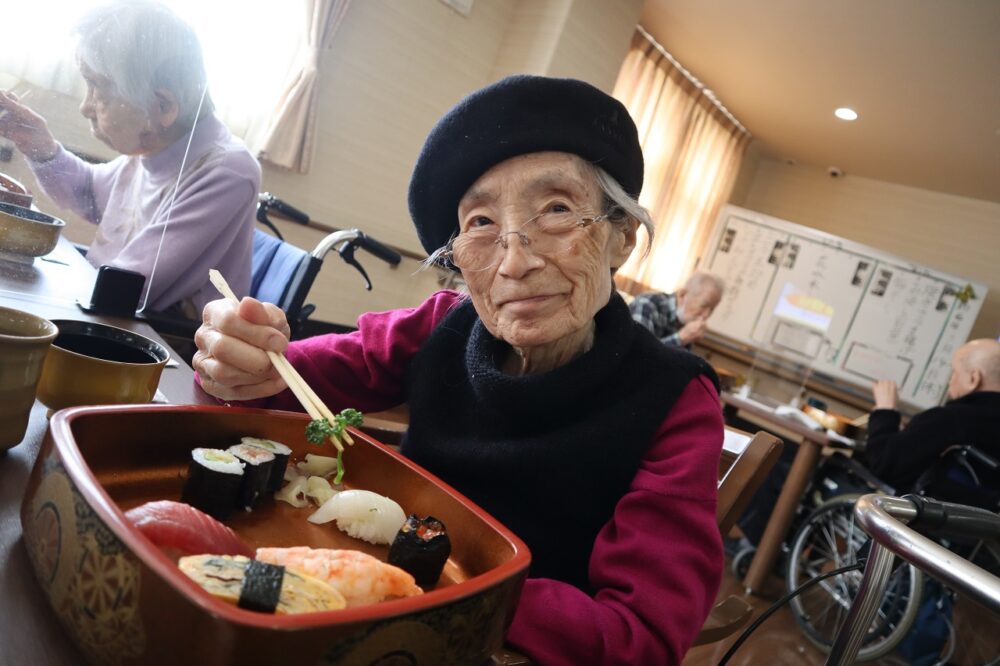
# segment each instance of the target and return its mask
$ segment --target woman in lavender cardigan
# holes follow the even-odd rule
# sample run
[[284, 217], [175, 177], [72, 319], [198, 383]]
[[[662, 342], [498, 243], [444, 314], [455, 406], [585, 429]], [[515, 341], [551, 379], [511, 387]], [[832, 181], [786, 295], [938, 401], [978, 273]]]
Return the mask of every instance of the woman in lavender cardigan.
[[51, 134], [44, 119], [8, 92], [0, 91], [0, 134], [12, 141], [24, 155], [43, 189], [57, 204], [98, 225], [96, 236], [86, 256], [95, 267], [106, 264], [146, 275], [147, 305], [151, 310], [173, 310], [196, 319], [214, 292], [207, 279], [209, 267], [221, 269], [241, 296], [249, 290], [255, 206], [260, 182], [260, 169], [255, 159], [214, 115], [198, 40], [192, 29], [168, 9], [155, 2], [117, 2], [89, 13], [78, 25], [77, 62], [86, 84], [86, 95], [79, 112], [90, 121], [93, 135], [122, 155], [106, 164], [89, 164], [64, 148]]

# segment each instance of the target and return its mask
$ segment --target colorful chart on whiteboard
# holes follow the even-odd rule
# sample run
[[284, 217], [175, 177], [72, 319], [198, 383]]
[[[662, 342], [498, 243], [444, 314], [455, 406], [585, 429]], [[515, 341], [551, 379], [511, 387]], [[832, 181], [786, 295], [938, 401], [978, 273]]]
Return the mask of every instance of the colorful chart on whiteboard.
[[785, 355], [822, 373], [866, 388], [879, 379], [894, 379], [900, 386], [900, 399], [920, 408], [935, 406], [945, 398], [953, 350], [965, 342], [986, 295], [986, 286], [920, 266], [873, 248], [774, 217], [733, 206], [724, 207], [717, 220], [701, 267], [725, 280], [726, 291], [709, 324], [711, 330], [744, 343]]

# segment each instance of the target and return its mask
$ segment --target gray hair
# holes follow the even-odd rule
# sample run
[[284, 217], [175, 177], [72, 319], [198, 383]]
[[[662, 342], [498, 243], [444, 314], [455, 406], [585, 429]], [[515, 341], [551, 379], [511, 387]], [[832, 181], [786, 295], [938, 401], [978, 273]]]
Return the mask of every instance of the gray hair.
[[649, 211], [628, 194], [616, 180], [602, 168], [592, 163], [588, 163], [593, 170], [596, 179], [602, 190], [605, 200], [605, 211], [612, 222], [622, 222], [628, 219], [633, 219], [647, 231], [648, 241], [643, 253], [644, 258], [649, 254], [654, 234], [654, 225]]
[[720, 298], [724, 292], [725, 285], [722, 279], [710, 273], [702, 271], [697, 271], [689, 277], [684, 286], [685, 290], [689, 293], [699, 293], [708, 288], [714, 289]]
[[[607, 215], [609, 222], [621, 226], [630, 219], [634, 219], [646, 230], [648, 237], [648, 242], [642, 257], [648, 255], [651, 246], [654, 233], [654, 226], [649, 211], [628, 194], [616, 180], [602, 168], [581, 158], [581, 160], [591, 172], [601, 189], [604, 201], [603, 206], [603, 213]], [[449, 247], [447, 243], [433, 252], [423, 261], [421, 269], [440, 264], [442, 257]], [[458, 234], [456, 229], [452, 239]]]
[[[109, 79], [120, 96], [137, 108], [147, 112], [155, 102], [155, 89], [164, 88], [175, 94], [180, 111], [179, 122], [189, 126], [194, 123], [199, 101], [208, 84], [200, 44], [193, 29], [165, 6], [150, 0], [117, 0], [87, 14], [75, 28], [79, 39], [77, 54], [79, 60], [100, 75]], [[212, 112], [213, 106], [207, 95], [202, 106], [203, 113]]]

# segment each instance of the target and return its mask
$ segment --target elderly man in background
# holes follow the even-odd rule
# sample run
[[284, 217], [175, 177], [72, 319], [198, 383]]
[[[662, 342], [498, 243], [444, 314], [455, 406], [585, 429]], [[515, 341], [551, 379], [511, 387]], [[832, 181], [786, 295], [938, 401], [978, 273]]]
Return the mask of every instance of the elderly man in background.
[[250, 153], [213, 114], [199, 42], [192, 28], [161, 4], [142, 0], [116, 2], [87, 14], [78, 26], [77, 62], [87, 87], [80, 111], [90, 122], [94, 136], [123, 155], [105, 164], [91, 165], [66, 150], [51, 134], [44, 119], [9, 92], [0, 91], [0, 134], [13, 142], [24, 155], [43, 189], [54, 201], [100, 227], [86, 257], [95, 266], [108, 265], [145, 274], [149, 309], [174, 311], [198, 319], [202, 308], [216, 294], [207, 277], [210, 267], [223, 271], [238, 294], [249, 291], [255, 208], [260, 181], [260, 167]]
[[1000, 342], [989, 339], [979, 339], [968, 342], [958, 349], [952, 357], [952, 371], [948, 387], [949, 401], [942, 406], [929, 409], [914, 416], [904, 429], [900, 430], [901, 416], [897, 410], [898, 390], [894, 381], [878, 381], [873, 388], [874, 408], [869, 418], [867, 446], [865, 456], [868, 467], [879, 477], [898, 488], [906, 488], [912, 485], [922, 473], [934, 464], [945, 449], [955, 445], [975, 445], [989, 455], [1000, 458]]
[[708, 319], [721, 300], [724, 288], [722, 281], [715, 276], [704, 272], [696, 272], [687, 281], [685, 285], [672, 294], [657, 292], [644, 293], [636, 297], [629, 307], [633, 319], [648, 329], [664, 344], [688, 348], [705, 334]]
[[[892, 486], [901, 494], [911, 491], [923, 474], [937, 465], [944, 450], [957, 445], [973, 445], [994, 458], [1000, 457], [1000, 342], [987, 338], [968, 342], [957, 350], [952, 358], [952, 372], [948, 388], [948, 403], [916, 414], [904, 429], [900, 429], [901, 415], [897, 409], [898, 391], [896, 383], [890, 380], [877, 381], [873, 386], [874, 408], [869, 417], [867, 445], [860, 459], [875, 476]], [[758, 544], [791, 465], [790, 461], [779, 461], [740, 519], [739, 526], [750, 545]], [[727, 548], [734, 551], [742, 546], [729, 541]], [[947, 497], [948, 501], [964, 501], [962, 497]]]

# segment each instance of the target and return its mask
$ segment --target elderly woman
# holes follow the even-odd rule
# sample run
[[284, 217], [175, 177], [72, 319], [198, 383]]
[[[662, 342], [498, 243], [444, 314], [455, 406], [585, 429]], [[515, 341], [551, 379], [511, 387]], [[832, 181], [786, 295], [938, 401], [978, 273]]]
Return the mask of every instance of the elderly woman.
[[219, 300], [206, 307], [194, 362], [204, 389], [225, 401], [257, 399], [255, 405], [294, 410], [297, 404], [270, 366], [264, 350], [282, 351], [330, 406], [380, 410], [408, 401], [412, 417], [401, 451], [450, 483], [523, 537], [532, 551], [532, 567], [508, 636], [508, 643], [543, 664], [679, 664], [711, 607], [722, 572], [722, 549], [715, 517], [717, 466], [724, 429], [712, 372], [697, 356], [664, 346], [634, 321], [613, 287], [612, 275], [634, 249], [637, 225], [649, 216], [634, 200], [642, 185], [643, 163], [635, 126], [621, 103], [581, 81], [521, 76], [504, 79], [466, 98], [442, 118], [427, 140], [410, 182], [409, 206], [422, 243], [432, 255], [460, 269], [470, 296], [440, 291], [416, 308], [361, 316], [356, 333], [316, 337], [288, 345], [288, 325], [277, 308], [246, 298], [238, 306]]
[[9, 92], [0, 92], [0, 134], [11, 140], [24, 155], [44, 190], [55, 202], [99, 226], [86, 258], [95, 266], [105, 264], [141, 273], [147, 277], [147, 305], [154, 310], [174, 308], [195, 319], [215, 293], [207, 279], [208, 268], [223, 270], [239, 294], [249, 291], [255, 208], [260, 181], [260, 169], [254, 158], [213, 114], [199, 43], [192, 29], [169, 10], [154, 2], [120, 1], [88, 14], [79, 24], [78, 65], [87, 87], [80, 113], [90, 121], [93, 135], [123, 155], [106, 164], [91, 165], [69, 152], [54, 139], [44, 120]]

